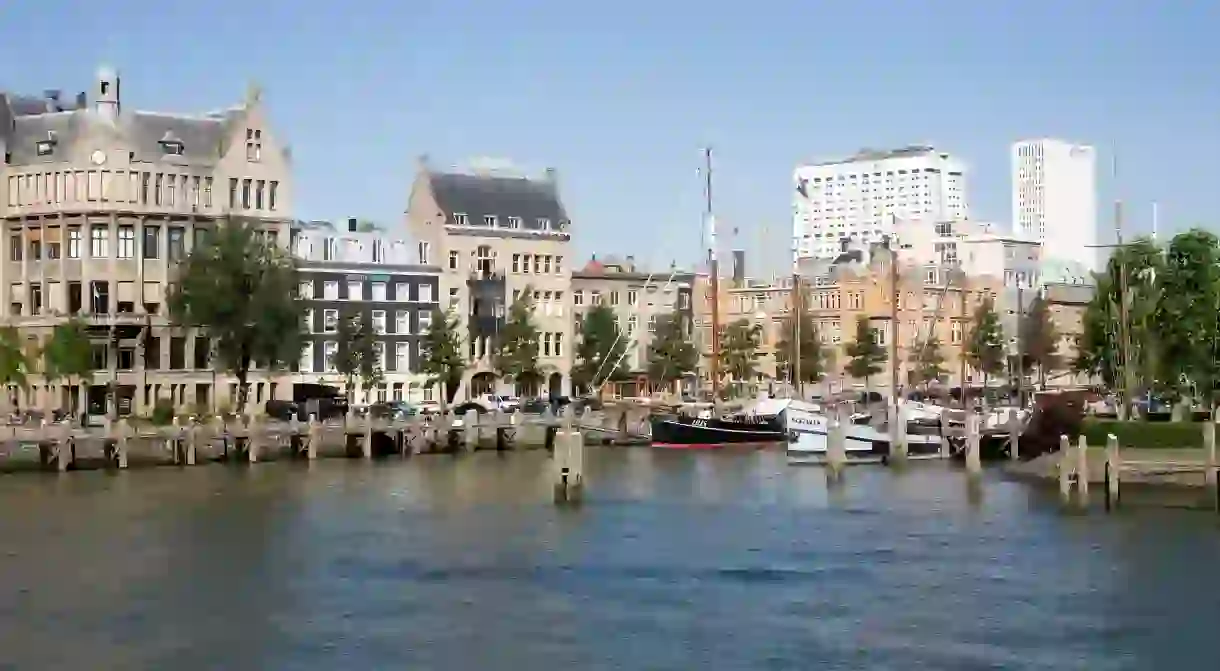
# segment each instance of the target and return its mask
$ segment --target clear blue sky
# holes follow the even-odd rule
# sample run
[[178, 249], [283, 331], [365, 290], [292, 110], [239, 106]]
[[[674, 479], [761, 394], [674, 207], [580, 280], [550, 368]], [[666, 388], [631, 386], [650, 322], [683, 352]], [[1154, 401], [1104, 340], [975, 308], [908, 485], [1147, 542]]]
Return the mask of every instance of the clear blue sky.
[[[1152, 200], [1160, 201], [1163, 229], [1215, 224], [1216, 158], [1220, 153], [1219, 3], [1127, 0], [904, 0], [708, 1], [352, 0], [340, 2], [233, 0], [187, 3], [141, 0], [7, 0], [0, 8], [0, 90], [89, 89], [96, 66], [104, 61], [122, 70], [125, 101], [142, 109], [193, 112], [239, 103], [251, 78], [263, 84], [277, 132], [294, 147], [298, 216], [312, 218], [368, 217], [399, 227], [417, 154], [426, 152], [442, 165], [481, 155], [511, 158], [527, 166], [557, 166], [582, 255], [615, 252], [662, 264], [700, 259], [700, 148], [709, 142], [717, 149], [716, 202], [724, 233], [739, 228], [737, 245], [765, 254], [774, 270], [783, 269], [789, 246], [792, 167], [802, 160], [832, 158], [858, 149], [927, 142], [959, 155], [971, 165], [970, 193], [975, 217], [1009, 222], [1008, 144], [1023, 137], [1054, 136], [1095, 144], [1099, 148], [1100, 214], [1108, 223], [1115, 195], [1126, 200], [1132, 228], [1148, 230]], [[1110, 156], [1120, 156], [1117, 183], [1109, 175]]]

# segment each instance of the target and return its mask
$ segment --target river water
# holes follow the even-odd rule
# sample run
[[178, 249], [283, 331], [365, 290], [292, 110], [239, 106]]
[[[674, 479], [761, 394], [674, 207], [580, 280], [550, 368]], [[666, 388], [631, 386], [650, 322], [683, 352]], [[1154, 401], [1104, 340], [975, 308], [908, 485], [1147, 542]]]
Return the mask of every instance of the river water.
[[829, 491], [820, 468], [787, 468], [781, 453], [689, 453], [599, 448], [587, 457], [587, 502], [579, 509], [558, 509], [549, 503], [545, 454], [428, 457], [372, 463], [350, 461], [0, 477], [0, 669], [443, 669], [1173, 669], [1216, 668], [1220, 620], [1220, 523], [1209, 513], [1155, 509], [1081, 515], [1060, 512], [1051, 494], [989, 475], [979, 490], [969, 491], [961, 473], [944, 464], [914, 464], [904, 474], [870, 466], [851, 469], [843, 486]]

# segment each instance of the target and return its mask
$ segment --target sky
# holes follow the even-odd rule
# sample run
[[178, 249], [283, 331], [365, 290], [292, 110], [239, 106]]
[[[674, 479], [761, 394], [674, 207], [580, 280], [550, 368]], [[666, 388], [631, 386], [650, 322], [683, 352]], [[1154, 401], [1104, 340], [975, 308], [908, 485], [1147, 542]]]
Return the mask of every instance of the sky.
[[441, 168], [484, 156], [510, 160], [530, 170], [555, 166], [580, 257], [616, 253], [656, 267], [702, 259], [702, 147], [714, 147], [714, 201], [723, 249], [745, 248], [750, 274], [786, 272], [791, 246], [792, 170], [800, 162], [844, 157], [860, 149], [927, 143], [967, 161], [972, 217], [1010, 224], [1009, 144], [1025, 137], [1057, 137], [1097, 146], [1101, 239], [1111, 240], [1113, 201], [1124, 200], [1127, 232], [1149, 232], [1153, 201], [1159, 204], [1161, 231], [1214, 226], [1220, 140], [1220, 42], [1214, 39], [1220, 3], [1128, 0], [835, 0], [777, 1], [618, 0], [608, 3], [555, 0], [351, 0], [342, 3], [274, 0], [213, 0], [191, 3], [138, 0], [5, 0], [0, 3], [0, 91], [91, 90], [94, 73], [103, 62], [121, 71], [125, 106], [195, 114], [240, 103], [251, 81], [262, 85], [276, 136], [292, 147], [298, 218], [339, 220], [354, 215], [400, 230], [418, 155]]

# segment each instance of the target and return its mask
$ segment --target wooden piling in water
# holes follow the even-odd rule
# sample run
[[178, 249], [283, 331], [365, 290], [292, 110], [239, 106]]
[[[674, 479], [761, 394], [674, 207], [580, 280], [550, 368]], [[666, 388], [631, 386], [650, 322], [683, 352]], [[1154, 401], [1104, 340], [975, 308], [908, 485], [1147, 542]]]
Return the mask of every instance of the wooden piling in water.
[[1072, 460], [1070, 439], [1066, 434], [1060, 435], [1060, 453], [1058, 463], [1059, 486], [1061, 499], [1062, 503], [1067, 504], [1071, 502], [1072, 480], [1074, 472]]
[[130, 436], [132, 432], [128, 421], [125, 417], [117, 421], [116, 440], [116, 449], [117, 465], [119, 469], [126, 469], [128, 466], [128, 459], [130, 444]]
[[364, 421], [364, 427], [362, 443], [362, 456], [366, 459], [371, 459], [373, 455], [373, 419], [370, 412], [365, 414]]
[[321, 423], [318, 419], [318, 415], [315, 413], [309, 416], [308, 436], [306, 443], [306, 458], [311, 461], [316, 459], [322, 438], [322, 427]]
[[1115, 509], [1119, 506], [1120, 498], [1121, 461], [1117, 436], [1110, 433], [1107, 437], [1105, 471], [1104, 477], [1106, 493], [1105, 508], [1108, 512]]
[[968, 412], [965, 419], [966, 429], [965, 452], [965, 463], [966, 471], [969, 476], [977, 476], [981, 474], [980, 435], [981, 416], [973, 412]]
[[1077, 489], [1079, 499], [1079, 503], [1083, 506], [1088, 504], [1089, 496], [1089, 472], [1087, 456], [1088, 445], [1084, 435], [1080, 435], [1077, 442], [1076, 453]]
[[259, 427], [257, 418], [253, 413], [246, 415], [246, 440], [245, 438], [248, 460], [250, 464], [257, 463], [259, 459], [260, 445], [261, 436], [259, 434]]
[[846, 410], [842, 404], [837, 404], [829, 419], [827, 432], [826, 473], [828, 480], [835, 482], [841, 480], [846, 464], [846, 436], [845, 421], [847, 421]]
[[899, 465], [905, 463], [907, 456], [905, 413], [896, 399], [888, 408], [889, 448], [889, 463]]
[[584, 483], [583, 478], [583, 467], [584, 445], [583, 435], [578, 428], [572, 428], [569, 423], [556, 437], [554, 467], [553, 499], [556, 504], [579, 503], [583, 498]]
[[1021, 425], [1019, 415], [1019, 410], [1014, 409], [1010, 411], [1008, 422], [1009, 439], [1010, 447], [1009, 456], [1012, 461], [1018, 461], [1020, 457], [1020, 449], [1019, 449]]
[[473, 409], [468, 409], [463, 417], [463, 426], [462, 424], [464, 449], [468, 452], [472, 452], [476, 450], [478, 442], [479, 432], [479, 413]]
[[1220, 474], [1218, 470], [1216, 436], [1215, 426], [1217, 414], [1214, 408], [1208, 420], [1204, 424], [1205, 472], [1205, 480], [1207, 489], [1211, 495], [1212, 503], [1216, 512], [1220, 514]]

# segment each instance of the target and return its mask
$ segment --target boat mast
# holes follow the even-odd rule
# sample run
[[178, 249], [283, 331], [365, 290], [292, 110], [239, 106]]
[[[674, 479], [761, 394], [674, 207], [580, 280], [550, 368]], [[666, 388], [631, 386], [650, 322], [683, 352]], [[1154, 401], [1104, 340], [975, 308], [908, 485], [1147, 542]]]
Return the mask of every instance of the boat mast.
[[720, 329], [719, 316], [719, 274], [715, 225], [712, 203], [712, 148], [707, 146], [704, 150], [705, 201], [706, 205], [705, 222], [707, 229], [709, 272], [712, 304], [711, 309], [711, 360], [710, 364], [712, 395], [713, 404], [719, 399], [720, 368], [719, 363], [719, 335]]

